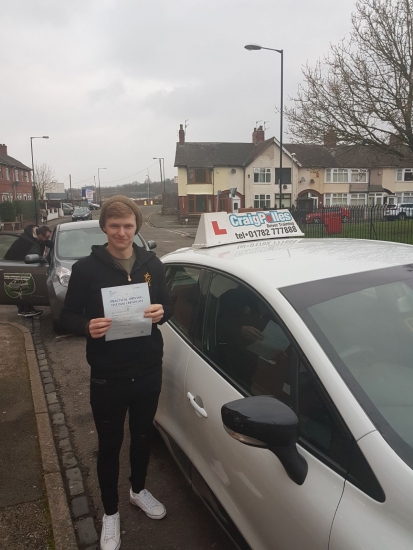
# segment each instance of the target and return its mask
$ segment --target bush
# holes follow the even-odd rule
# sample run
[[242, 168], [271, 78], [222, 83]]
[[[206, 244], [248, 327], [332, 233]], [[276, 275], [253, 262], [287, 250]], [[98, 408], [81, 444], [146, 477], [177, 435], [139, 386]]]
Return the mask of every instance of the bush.
[[[22, 215], [24, 220], [32, 220], [35, 218], [34, 201], [28, 201], [19, 200], [15, 201], [12, 202], [15, 206], [16, 214], [17, 216]], [[38, 209], [38, 214], [39, 212], [39, 207]]]
[[12, 202], [6, 201], [1, 203], [0, 204], [0, 218], [2, 222], [14, 222], [16, 218], [16, 210], [15, 206]]

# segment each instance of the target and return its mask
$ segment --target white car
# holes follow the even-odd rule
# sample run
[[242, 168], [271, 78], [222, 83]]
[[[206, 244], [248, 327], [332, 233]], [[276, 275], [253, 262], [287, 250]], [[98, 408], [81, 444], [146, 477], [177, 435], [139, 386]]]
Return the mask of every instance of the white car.
[[174, 304], [174, 316], [161, 327], [165, 344], [163, 386], [155, 423], [186, 477], [240, 550], [412, 550], [413, 540], [413, 246], [365, 240], [300, 238], [301, 232], [286, 212], [283, 219], [271, 220], [272, 213], [265, 213], [230, 215], [223, 213], [203, 215], [194, 246], [163, 256], [167, 277]]
[[404, 220], [408, 218], [413, 218], [413, 203], [400, 203], [402, 204], [390, 205], [386, 206], [384, 213], [384, 218], [388, 220], [395, 219]]

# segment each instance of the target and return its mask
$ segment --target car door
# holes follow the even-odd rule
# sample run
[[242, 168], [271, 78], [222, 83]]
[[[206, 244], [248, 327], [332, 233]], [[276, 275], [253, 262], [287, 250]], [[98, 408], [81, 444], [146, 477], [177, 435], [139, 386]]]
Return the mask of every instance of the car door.
[[32, 264], [28, 264], [23, 261], [11, 260], [4, 259], [12, 245], [20, 237], [15, 234], [1, 232], [0, 237], [0, 305], [11, 304], [17, 305], [23, 301], [28, 304], [35, 305], [49, 305], [49, 300], [46, 285], [47, 274], [48, 268], [47, 263], [40, 262]]
[[[201, 478], [219, 501], [214, 509], [224, 508], [238, 532], [234, 532], [233, 538], [239, 548], [252, 548], [256, 550], [327, 550], [331, 528], [344, 486], [341, 461], [346, 461], [350, 451], [350, 440], [322, 400], [317, 386], [312, 383], [310, 369], [300, 358], [296, 345], [273, 311], [255, 291], [229, 276], [211, 272], [211, 281], [207, 300], [202, 346], [190, 349], [185, 386], [190, 435], [192, 443], [193, 485]], [[278, 458], [268, 450], [247, 446], [234, 439], [225, 431], [221, 417], [221, 406], [248, 395], [272, 395], [296, 411], [299, 415], [302, 444], [296, 446], [308, 465], [308, 474], [303, 484], [299, 485], [290, 479]], [[274, 344], [266, 348], [257, 337], [257, 330], [262, 334], [270, 330]], [[298, 410], [298, 387], [300, 391], [300, 410]]]
[[164, 341], [163, 376], [162, 388], [156, 418], [158, 428], [169, 448], [169, 449], [189, 481], [191, 476], [190, 456], [192, 443], [188, 433], [188, 420], [186, 407], [185, 384], [186, 371], [195, 335], [194, 328], [201, 294], [202, 272], [201, 268], [189, 266], [176, 266], [172, 265], [166, 267], [166, 276], [168, 288], [173, 302], [173, 314], [170, 320], [160, 327]]

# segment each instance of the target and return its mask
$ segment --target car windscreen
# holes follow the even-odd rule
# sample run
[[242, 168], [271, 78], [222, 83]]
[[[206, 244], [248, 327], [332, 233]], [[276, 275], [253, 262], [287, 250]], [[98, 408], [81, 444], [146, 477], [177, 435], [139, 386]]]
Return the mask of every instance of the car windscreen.
[[79, 208], [75, 208], [73, 214], [83, 214], [88, 213], [89, 209], [87, 208], [81, 207]]
[[[107, 238], [106, 236], [99, 227], [90, 227], [86, 228], [80, 228], [60, 231], [57, 235], [56, 250], [56, 254], [59, 259], [66, 260], [75, 260], [87, 256], [91, 253], [91, 249], [92, 245], [101, 245], [107, 243]], [[144, 247], [144, 243], [139, 235], [135, 235], [134, 241], [139, 247]]]
[[298, 312], [365, 411], [385, 439], [406, 463], [413, 468], [413, 264], [328, 279], [283, 288], [280, 290]]

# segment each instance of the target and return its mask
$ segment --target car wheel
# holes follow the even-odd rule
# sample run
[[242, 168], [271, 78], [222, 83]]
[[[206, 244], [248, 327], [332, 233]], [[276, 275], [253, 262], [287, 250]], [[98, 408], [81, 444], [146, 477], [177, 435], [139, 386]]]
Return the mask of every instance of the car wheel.
[[316, 224], [320, 224], [321, 222], [321, 218], [320, 218], [317, 217], [313, 219], [313, 223]]
[[347, 223], [349, 221], [349, 217], [345, 215], [343, 216], [342, 217], [342, 223]]
[[399, 220], [405, 220], [406, 218], [406, 214], [404, 212], [400, 212], [402, 213], [398, 213], [400, 214], [397, 216]]

